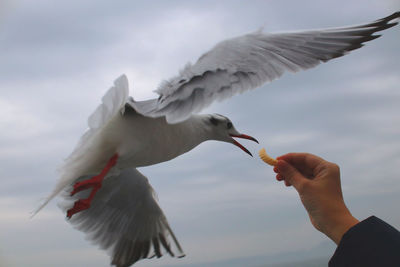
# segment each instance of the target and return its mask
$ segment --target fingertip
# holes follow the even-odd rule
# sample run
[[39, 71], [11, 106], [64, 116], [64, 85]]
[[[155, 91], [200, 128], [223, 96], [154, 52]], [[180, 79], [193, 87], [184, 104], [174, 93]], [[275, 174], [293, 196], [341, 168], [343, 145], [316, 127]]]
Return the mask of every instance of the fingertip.
[[282, 176], [286, 186], [292, 186], [292, 185], [297, 188], [297, 185], [302, 182], [302, 178], [303, 178], [302, 174], [294, 167], [293, 168], [292, 164], [284, 160], [278, 160], [278, 162], [276, 166], [279, 172]]
[[283, 159], [285, 155], [282, 155], [275, 158], [278, 160], [282, 160]]
[[291, 159], [290, 158], [293, 153], [288, 153], [281, 155], [275, 158], [278, 160], [283, 160], [287, 161]]
[[285, 180], [284, 179], [283, 175], [278, 173], [276, 176], [276, 179], [279, 181]]
[[275, 165], [273, 169], [273, 170], [275, 173], [279, 173], [278, 169]]
[[286, 161], [279, 159], [278, 160], [278, 161], [275, 167], [279, 173], [284, 172], [288, 167], [288, 163]]

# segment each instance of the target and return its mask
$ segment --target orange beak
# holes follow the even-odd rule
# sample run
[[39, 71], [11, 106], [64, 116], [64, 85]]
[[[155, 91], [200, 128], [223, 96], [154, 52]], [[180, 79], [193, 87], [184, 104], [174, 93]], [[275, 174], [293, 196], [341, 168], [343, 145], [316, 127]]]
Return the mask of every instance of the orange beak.
[[[234, 135], [236, 134], [230, 134], [231, 137], [233, 137], [245, 139], [251, 140], [257, 143], [259, 143], [255, 138], [248, 135], [242, 134]], [[233, 144], [237, 146], [245, 152], [251, 156], [252, 156], [248, 149], [247, 149], [242, 145], [240, 143], [233, 139]]]

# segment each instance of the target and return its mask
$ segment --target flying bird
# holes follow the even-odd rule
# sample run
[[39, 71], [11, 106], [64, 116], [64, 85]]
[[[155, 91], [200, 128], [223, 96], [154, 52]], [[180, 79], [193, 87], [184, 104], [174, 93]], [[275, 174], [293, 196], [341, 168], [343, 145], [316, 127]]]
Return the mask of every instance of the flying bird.
[[286, 71], [295, 72], [312, 68], [323, 62], [345, 55], [350, 51], [362, 47], [364, 42], [370, 41], [381, 36], [373, 34], [398, 24], [399, 12], [367, 24], [346, 27], [283, 33], [266, 33], [259, 31], [223, 41], [201, 56], [194, 65], [188, 63], [177, 76], [161, 83], [157, 91], [159, 98], [136, 102], [129, 94], [128, 80], [125, 75], [120, 76], [102, 98], [102, 102], [88, 119], [88, 128], [71, 154], [65, 161], [60, 170], [60, 178], [53, 191], [36, 212], [43, 208], [52, 198], [61, 193], [67, 201], [63, 207], [70, 222], [78, 229], [86, 233], [93, 242], [111, 253], [111, 264], [119, 267], [130, 266], [142, 258], [161, 257], [165, 252], [172, 256], [183, 257], [184, 253], [156, 199], [155, 193], [145, 176], [138, 171], [138, 167], [147, 166], [170, 160], [191, 150], [201, 143], [208, 140], [216, 140], [233, 144], [245, 152], [252, 154], [234, 138], [248, 139], [257, 142], [255, 138], [238, 131], [229, 118], [218, 114], [197, 114], [201, 110], [217, 100], [222, 100], [244, 91], [258, 87], [279, 77]]

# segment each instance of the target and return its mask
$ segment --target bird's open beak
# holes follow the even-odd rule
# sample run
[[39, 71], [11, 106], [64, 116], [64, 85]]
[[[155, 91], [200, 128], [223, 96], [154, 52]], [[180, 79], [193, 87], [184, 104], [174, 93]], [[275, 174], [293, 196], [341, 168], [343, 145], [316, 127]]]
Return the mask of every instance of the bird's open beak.
[[[231, 137], [233, 137], [245, 139], [251, 140], [257, 143], [259, 143], [255, 138], [244, 134], [230, 134]], [[236, 140], [232, 139], [233, 144], [237, 146], [243, 150], [245, 152], [251, 156], [253, 155], [242, 145], [238, 142]]]

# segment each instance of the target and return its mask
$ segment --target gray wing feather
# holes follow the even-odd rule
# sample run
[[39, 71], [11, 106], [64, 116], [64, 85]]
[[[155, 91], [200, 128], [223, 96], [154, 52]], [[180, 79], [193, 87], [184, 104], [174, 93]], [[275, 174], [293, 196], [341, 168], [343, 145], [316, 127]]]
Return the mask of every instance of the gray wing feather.
[[219, 101], [250, 89], [258, 87], [279, 77], [286, 71], [294, 72], [311, 68], [321, 63], [344, 55], [352, 50], [362, 47], [363, 43], [379, 37], [373, 33], [392, 27], [398, 23], [393, 20], [400, 17], [400, 11], [369, 24], [347, 27], [287, 33], [278, 33], [272, 34], [257, 32], [224, 41], [216, 45], [213, 49], [201, 56], [194, 65], [187, 64], [180, 74], [167, 81], [162, 82], [157, 91], [159, 98], [144, 102], [128, 102], [139, 112], [146, 116], [155, 117], [165, 116], [169, 123], [180, 122], [209, 105], [215, 100]]
[[[156, 201], [154, 191], [145, 176], [135, 169], [126, 169], [117, 176], [109, 177], [103, 181], [102, 188], [98, 191], [93, 200], [90, 208], [74, 215], [69, 221], [76, 228], [81, 231], [85, 232], [89, 240], [106, 250], [111, 254], [112, 260], [111, 264], [119, 267], [130, 266], [138, 260], [155, 256], [161, 257], [163, 249], [172, 256], [182, 257], [184, 254], [181, 247], [169, 226], [166, 218]], [[86, 198], [90, 192], [82, 192], [72, 197], [66, 194], [64, 196], [66, 201], [60, 206], [65, 210], [71, 207], [73, 202], [78, 199]], [[83, 177], [80, 179], [85, 179], [90, 177]]]

